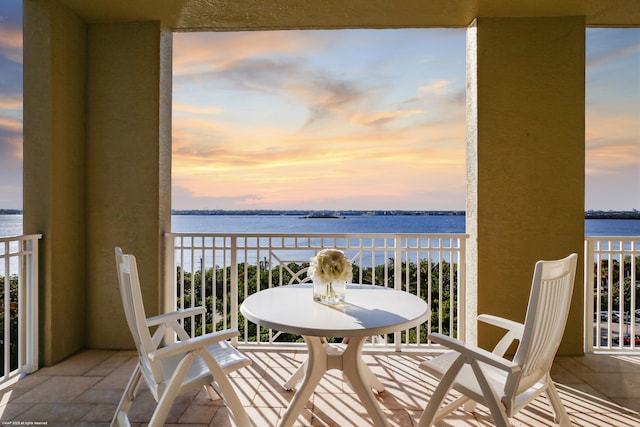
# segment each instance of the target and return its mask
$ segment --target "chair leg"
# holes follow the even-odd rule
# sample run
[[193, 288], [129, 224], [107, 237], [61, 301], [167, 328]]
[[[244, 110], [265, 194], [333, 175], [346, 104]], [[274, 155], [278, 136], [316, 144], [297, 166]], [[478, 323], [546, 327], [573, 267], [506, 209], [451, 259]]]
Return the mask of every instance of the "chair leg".
[[551, 404], [554, 411], [554, 420], [559, 426], [563, 427], [567, 427], [571, 426], [570, 420], [565, 408], [555, 387], [551, 378], [548, 378], [548, 386], [546, 392], [546, 394]]
[[478, 403], [474, 401], [467, 398], [466, 401], [463, 406], [464, 410], [468, 412], [473, 413], [476, 411], [477, 404]]
[[216, 390], [222, 397], [229, 408], [238, 427], [251, 427], [251, 422], [239, 398], [227, 376], [212, 356], [208, 351], [202, 351], [199, 355], [201, 356], [209, 368], [218, 387]]
[[211, 401], [212, 400], [219, 400], [221, 397], [219, 393], [217, 393], [213, 386], [210, 384], [208, 384], [204, 386], [204, 387]]
[[139, 364], [137, 364], [124, 391], [111, 423], [111, 427], [115, 426], [124, 427], [130, 425], [127, 415], [136, 396], [141, 377], [141, 373]]
[[474, 360], [471, 364], [476, 378], [482, 391], [485, 403], [489, 408], [494, 420], [496, 427], [509, 427], [509, 418], [503, 405], [495, 392], [489, 383], [477, 360]]
[[189, 353], [182, 358], [168, 382], [166, 387], [159, 398], [158, 403], [149, 423], [149, 427], [159, 427], [163, 426], [187, 372], [195, 357], [194, 353]]
[[458, 373], [464, 364], [464, 360], [462, 356], [458, 356], [447, 371], [440, 380], [419, 420], [418, 427], [431, 427], [435, 421], [440, 418], [451, 412], [456, 408], [451, 405], [447, 406], [444, 412], [439, 411], [440, 406], [449, 392]]

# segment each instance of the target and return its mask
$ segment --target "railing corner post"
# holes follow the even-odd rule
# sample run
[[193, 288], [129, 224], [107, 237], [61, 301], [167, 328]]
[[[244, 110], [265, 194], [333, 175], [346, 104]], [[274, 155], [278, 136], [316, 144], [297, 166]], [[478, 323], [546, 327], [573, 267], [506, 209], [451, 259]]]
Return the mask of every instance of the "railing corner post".
[[[231, 301], [231, 328], [238, 329], [238, 300], [239, 296], [238, 287], [239, 283], [238, 278], [238, 236], [233, 236], [231, 239], [231, 274], [230, 281]], [[237, 346], [238, 341], [236, 336], [231, 339], [232, 345]]]

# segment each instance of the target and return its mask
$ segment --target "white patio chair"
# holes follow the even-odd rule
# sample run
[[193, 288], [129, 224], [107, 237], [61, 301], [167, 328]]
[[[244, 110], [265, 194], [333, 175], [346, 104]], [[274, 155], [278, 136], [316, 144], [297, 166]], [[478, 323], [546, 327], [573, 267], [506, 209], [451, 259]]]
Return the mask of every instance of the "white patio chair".
[[[120, 291], [128, 326], [133, 336], [138, 353], [138, 362], [119, 403], [111, 425], [129, 426], [128, 412], [136, 397], [141, 378], [145, 380], [157, 404], [149, 424], [151, 426], [162, 426], [176, 397], [180, 394], [202, 387], [206, 389], [211, 399], [217, 399], [221, 396], [229, 407], [237, 425], [243, 427], [252, 425], [227, 376], [230, 373], [251, 363], [249, 359], [232, 346], [225, 340], [238, 335], [238, 330], [228, 330], [218, 331], [191, 339], [177, 320], [206, 312], [203, 306], [146, 318], [143, 303], [135, 256], [124, 254], [120, 248], [115, 248]], [[171, 344], [163, 340], [169, 331], [175, 331], [179, 341]], [[152, 336], [149, 329], [157, 328]]]
[[[563, 259], [554, 261], [538, 261], [535, 266], [529, 302], [524, 324], [488, 315], [479, 315], [478, 320], [503, 328], [508, 331], [491, 352], [473, 346], [447, 336], [435, 333], [428, 336], [431, 341], [452, 349], [439, 356], [421, 363], [419, 367], [434, 376], [440, 381], [420, 418], [419, 427], [431, 426], [434, 422], [444, 417], [466, 402], [465, 409], [473, 409], [476, 402], [486, 405], [490, 410], [496, 426], [508, 426], [510, 418], [527, 405], [541, 393], [545, 392], [555, 413], [555, 422], [563, 426], [570, 426], [570, 421], [550, 376], [550, 371], [557, 349], [563, 336], [573, 290], [577, 258], [575, 253]], [[503, 355], [514, 340], [520, 340], [513, 360], [504, 359]], [[441, 408], [442, 403], [451, 388], [461, 393], [461, 397]]]

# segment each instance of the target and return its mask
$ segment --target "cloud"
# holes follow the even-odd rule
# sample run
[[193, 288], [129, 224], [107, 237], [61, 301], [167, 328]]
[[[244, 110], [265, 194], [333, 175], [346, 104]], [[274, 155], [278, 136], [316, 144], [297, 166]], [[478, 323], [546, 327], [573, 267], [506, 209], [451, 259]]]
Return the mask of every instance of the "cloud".
[[[205, 107], [194, 105], [174, 103], [172, 106], [173, 112], [178, 114], [183, 113], [189, 114], [204, 115], [216, 115], [222, 113], [223, 111], [222, 109], [214, 107]], [[0, 109], [2, 106], [0, 102]]]
[[589, 149], [586, 155], [586, 175], [620, 175], [621, 169], [630, 170], [636, 170], [635, 178], [630, 177], [622, 179], [633, 179], [640, 178], [640, 144], [629, 143], [625, 145], [620, 144], [613, 146], [602, 146]]
[[332, 72], [311, 66], [300, 58], [255, 58], [228, 62], [225, 67], [218, 70], [191, 76], [180, 80], [180, 85], [199, 84], [213, 87], [211, 93], [222, 90], [239, 92], [245, 97], [251, 97], [253, 92], [280, 99], [276, 102], [292, 102], [297, 103], [308, 112], [308, 117], [302, 128], [309, 127], [335, 116], [347, 115], [360, 104], [372, 96], [373, 90], [354, 80], [336, 77]]
[[[324, 44], [322, 39], [311, 37], [304, 32], [278, 31], [258, 31], [254, 32], [186, 33], [174, 33], [174, 76], [179, 77], [225, 71], [225, 69], [238, 68], [239, 64], [252, 65], [260, 64], [255, 59], [269, 59], [281, 54], [290, 54], [298, 52], [307, 52], [319, 49]], [[262, 62], [263, 66], [269, 62]]]
[[[460, 162], [464, 162], [464, 125], [456, 122], [441, 126], [432, 124], [427, 130], [420, 128], [424, 132], [445, 139], [458, 139], [457, 146], [442, 147], [437, 149], [429, 147], [437, 144], [433, 141], [416, 138], [415, 132], [404, 129], [399, 132], [383, 132], [367, 128], [351, 132], [347, 129], [334, 133], [316, 132], [301, 132], [289, 133], [285, 130], [273, 128], [246, 129], [241, 127], [236, 127], [217, 121], [192, 118], [179, 123], [174, 129], [174, 175], [206, 173], [213, 171], [230, 171], [246, 168], [272, 169], [297, 166], [307, 168], [315, 165], [326, 165], [370, 159], [381, 161], [394, 159], [398, 162], [431, 153], [431, 158], [443, 157], [455, 150]], [[398, 143], [402, 143], [402, 149], [398, 149]]]
[[[185, 187], [174, 185], [172, 189], [172, 206], [176, 209], [210, 210], [221, 209], [229, 210], [238, 209], [251, 209], [251, 205], [256, 202], [260, 201], [260, 197], [255, 195], [247, 195], [224, 197], [218, 197], [198, 196], [192, 191]], [[183, 208], [178, 207], [183, 206]]]
[[0, 164], [9, 165], [14, 164], [16, 160], [22, 160], [22, 121], [0, 115]]
[[379, 126], [388, 124], [398, 119], [424, 113], [424, 110], [417, 110], [401, 110], [378, 112], [372, 112], [368, 114], [357, 114], [354, 118], [356, 123], [359, 123], [365, 126]]
[[[638, 209], [640, 206], [640, 165], [620, 165], [612, 168], [600, 169], [593, 171], [587, 170], [586, 181], [585, 186], [591, 191], [586, 191], [585, 196], [585, 209], [624, 210]], [[639, 153], [636, 151], [633, 155], [637, 157]]]
[[[464, 208], [465, 188], [465, 76], [464, 31], [446, 31], [446, 44], [440, 33], [412, 30], [288, 31], [175, 35], [174, 136], [174, 185], [190, 189], [197, 203], [272, 208], [340, 209], [351, 208]], [[588, 107], [586, 135], [588, 182], [616, 171], [633, 172], [639, 160], [636, 117], [624, 111], [636, 111], [627, 105]], [[608, 63], [618, 67], [625, 58], [638, 58], [638, 33], [621, 32], [590, 35], [588, 66], [592, 68]], [[608, 74], [603, 71], [587, 80], [590, 85]], [[600, 92], [621, 99], [606, 87]], [[458, 51], [454, 52], [449, 41], [455, 41]]]
[[430, 83], [429, 85], [420, 87], [419, 89], [420, 93], [425, 94], [430, 94], [434, 93], [437, 94], [445, 92], [450, 86], [450, 82], [443, 80], [437, 80]]
[[622, 58], [623, 58], [639, 54], [640, 52], [640, 41], [639, 43], [621, 48], [622, 49], [613, 50], [606, 52], [595, 54], [587, 58], [586, 65], [588, 67], [594, 67], [613, 62]]
[[[464, 103], [456, 99], [465, 90], [446, 79], [426, 79], [417, 71], [418, 79], [398, 79], [389, 76], [387, 70], [371, 69], [366, 60], [315, 56], [329, 44], [325, 38], [310, 42], [308, 33], [288, 32], [287, 37], [305, 36], [293, 43], [284, 43], [279, 53], [268, 55], [251, 46], [253, 56], [245, 56], [246, 50], [232, 42], [232, 36], [227, 34], [220, 44], [222, 59], [212, 59], [206, 67], [191, 67], [191, 74], [178, 69], [173, 133], [174, 149], [173, 176], [174, 186], [188, 189], [192, 196], [175, 196], [173, 202], [209, 208], [213, 206], [311, 209], [318, 204], [343, 203], [336, 209], [374, 207], [385, 201], [396, 208], [419, 209], [416, 193], [427, 190], [439, 194], [456, 194], [442, 200], [458, 200], [457, 209], [464, 205], [465, 168]], [[357, 42], [347, 36], [334, 45], [353, 44], [358, 52]], [[251, 40], [242, 33], [239, 37], [247, 43]], [[318, 49], [298, 50], [307, 45]], [[269, 43], [264, 51], [274, 49]], [[181, 64], [191, 64], [184, 57]]]
[[3, 111], [0, 108], [0, 207], [5, 208], [22, 209], [22, 124], [21, 120], [10, 117], [2, 116]]
[[[222, 152], [213, 158], [206, 158], [200, 154], [180, 161], [181, 167], [174, 169], [174, 184], [188, 188], [201, 198], [212, 197], [207, 203], [211, 205], [216, 198], [245, 198], [248, 193], [258, 196], [242, 203], [234, 203], [235, 207], [259, 204], [263, 207], [304, 208], [330, 193], [333, 198], [346, 201], [341, 208], [354, 207], [356, 198], [367, 194], [372, 199], [392, 201], [401, 195], [409, 201], [415, 202], [414, 192], [428, 188], [437, 192], [452, 188], [458, 191], [464, 187], [464, 148], [454, 151], [437, 150], [409, 144], [398, 150], [397, 139], [382, 137], [375, 141], [369, 138], [342, 140], [338, 138], [308, 137], [303, 140], [263, 146], [259, 149], [255, 146], [242, 147], [243, 153]], [[459, 200], [465, 200], [462, 193]]]
[[587, 113], [586, 122], [586, 155], [587, 173], [592, 173], [597, 170], [616, 169], [623, 166], [635, 165], [640, 169], [640, 126], [637, 115], [623, 115], [609, 116], [595, 112]]
[[17, 96], [10, 95], [8, 96], [0, 96], [0, 116], [3, 110], [21, 110], [23, 106], [22, 99]]
[[23, 44], [22, 30], [20, 22], [0, 22], [0, 57], [9, 59], [11, 61], [22, 64], [23, 60], [22, 52]]
[[22, 64], [11, 61], [5, 58], [0, 55], [0, 103], [12, 104], [10, 108], [15, 108], [15, 102], [18, 101], [22, 102]]
[[640, 52], [640, 29], [636, 28], [618, 28], [614, 29], [610, 28], [592, 28], [587, 30], [586, 35], [586, 65], [587, 69], [594, 68], [614, 63], [618, 63], [624, 59], [636, 57]]

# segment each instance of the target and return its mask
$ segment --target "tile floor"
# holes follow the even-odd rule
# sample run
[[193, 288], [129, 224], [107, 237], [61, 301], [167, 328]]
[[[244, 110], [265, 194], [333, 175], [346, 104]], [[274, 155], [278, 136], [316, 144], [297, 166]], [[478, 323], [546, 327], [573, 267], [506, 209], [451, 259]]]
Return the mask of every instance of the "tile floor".
[[[108, 425], [136, 360], [134, 352], [86, 350], [52, 367], [46, 367], [0, 391], [0, 420], [3, 425], [96, 426]], [[574, 426], [640, 426], [640, 355], [588, 355], [583, 357], [557, 357], [552, 374]], [[243, 349], [254, 360], [252, 365], [235, 373], [232, 380], [255, 426], [275, 426], [293, 395], [280, 387], [306, 356], [302, 350], [271, 351]], [[416, 368], [428, 355], [402, 352], [366, 354], [364, 358], [387, 389], [376, 397], [387, 416], [391, 426], [415, 426], [428, 397], [434, 388], [434, 381]], [[339, 371], [330, 371], [324, 378], [296, 422], [296, 426], [370, 426], [371, 422], [357, 397], [343, 381]], [[203, 391], [180, 396], [173, 406], [166, 425], [191, 426], [232, 426], [226, 407], [219, 401], [210, 401]], [[540, 398], [511, 421], [514, 426], [544, 426], [552, 424], [551, 410], [545, 398]], [[458, 410], [436, 425], [442, 426], [492, 426], [492, 420], [486, 408], [479, 405], [475, 415]], [[146, 389], [139, 396], [129, 413], [133, 425], [144, 425], [150, 418], [154, 400]]]

